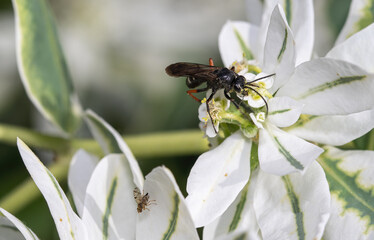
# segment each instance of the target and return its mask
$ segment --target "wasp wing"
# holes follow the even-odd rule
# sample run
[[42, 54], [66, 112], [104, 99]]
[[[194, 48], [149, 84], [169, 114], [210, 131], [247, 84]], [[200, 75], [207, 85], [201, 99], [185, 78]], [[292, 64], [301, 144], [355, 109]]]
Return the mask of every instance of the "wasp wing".
[[186, 76], [184, 77], [203, 78], [213, 79], [217, 78], [215, 72], [220, 69], [222, 69], [221, 67], [192, 63], [180, 62], [178, 63], [172, 64], [168, 66], [165, 70], [168, 75], [171, 76], [175, 77], [179, 77]]

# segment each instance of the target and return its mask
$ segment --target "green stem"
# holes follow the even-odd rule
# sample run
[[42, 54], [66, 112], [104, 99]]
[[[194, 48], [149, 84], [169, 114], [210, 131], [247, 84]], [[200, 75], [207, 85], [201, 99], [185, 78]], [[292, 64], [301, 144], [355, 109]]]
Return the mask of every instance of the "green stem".
[[[16, 137], [21, 138], [25, 143], [31, 147], [41, 148], [56, 151], [57, 161], [48, 168], [60, 183], [66, 181], [70, 160], [73, 154], [76, 150], [81, 148], [100, 156], [103, 154], [97, 142], [91, 139], [68, 139], [44, 134], [23, 128], [0, 124], [0, 142], [16, 145]], [[196, 155], [208, 150], [208, 141], [204, 139], [201, 131], [197, 130], [190, 130], [186, 131], [180, 131], [161, 133], [146, 134], [126, 137], [125, 140], [136, 157], [142, 158], [176, 156], [189, 155]], [[7, 195], [0, 200], [0, 206], [8, 211], [12, 213], [16, 213], [22, 209], [38, 197], [40, 193], [30, 177]]]
[[374, 150], [374, 130], [372, 130], [369, 134], [367, 148], [367, 150]]

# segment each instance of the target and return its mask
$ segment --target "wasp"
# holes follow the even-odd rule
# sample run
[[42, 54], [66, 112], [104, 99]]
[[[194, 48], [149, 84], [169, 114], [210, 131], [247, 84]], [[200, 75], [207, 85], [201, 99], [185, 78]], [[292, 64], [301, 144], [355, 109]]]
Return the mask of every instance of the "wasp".
[[[231, 93], [234, 92], [243, 96], [248, 96], [250, 90], [254, 92], [261, 97], [261, 98], [265, 103], [267, 113], [268, 111], [268, 106], [266, 100], [255, 88], [259, 88], [254, 82], [276, 75], [272, 74], [247, 82], [245, 77], [235, 72], [235, 68], [234, 66], [230, 69], [223, 67], [214, 66], [212, 58], [209, 58], [209, 65], [199, 64], [196, 63], [180, 62], [169, 65], [165, 70], [169, 76], [178, 77], [186, 77], [186, 84], [189, 89], [186, 93], [200, 103], [202, 101], [192, 94], [194, 93], [205, 92], [211, 89], [211, 93], [206, 100], [207, 111], [212, 122], [214, 130], [217, 134], [217, 131], [214, 126], [213, 120], [209, 108], [209, 103], [213, 98], [215, 93], [223, 88], [225, 97], [234, 104], [235, 107], [242, 112], [240, 108], [240, 103], [237, 103], [233, 97], [231, 97]], [[198, 87], [204, 83], [206, 83], [205, 87], [197, 89], [191, 89]], [[246, 112], [247, 111], [253, 112], [250, 107], [245, 107]]]
[[156, 200], [149, 200], [150, 197], [148, 193], [145, 194], [140, 192], [139, 188], [135, 187], [135, 188], [133, 191], [134, 198], [136, 203], [137, 203], [137, 212], [140, 213], [144, 210], [148, 210], [149, 212], [149, 208], [146, 208], [149, 206], [153, 204], [157, 205], [156, 204]]

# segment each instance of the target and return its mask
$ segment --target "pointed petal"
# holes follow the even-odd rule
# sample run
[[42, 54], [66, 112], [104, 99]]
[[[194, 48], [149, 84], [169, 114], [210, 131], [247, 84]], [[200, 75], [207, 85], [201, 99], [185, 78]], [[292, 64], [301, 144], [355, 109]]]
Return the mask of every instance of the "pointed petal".
[[374, 104], [374, 75], [369, 74], [365, 71], [357, 66], [343, 61], [331, 59], [321, 58], [304, 63], [297, 67], [295, 72], [290, 81], [278, 91], [277, 96], [289, 96], [300, 102], [305, 104], [303, 111], [304, 114], [320, 115], [335, 115], [348, 114], [368, 110], [372, 108]]
[[227, 21], [223, 27], [219, 35], [219, 48], [221, 56], [223, 62], [226, 67], [230, 66], [234, 62], [244, 60], [242, 59], [250, 60], [255, 58], [255, 51], [256, 47], [255, 42], [255, 38], [257, 35], [258, 27], [257, 27], [246, 22], [234, 21]]
[[365, 134], [369, 131], [374, 128], [374, 109], [347, 115], [320, 116], [306, 115], [302, 115], [298, 122], [286, 130], [288, 132], [306, 140], [319, 143], [337, 146], [345, 144]]
[[138, 220], [136, 238], [139, 239], [184, 239], [188, 240], [199, 239], [193, 222], [183, 196], [170, 170], [164, 167], [158, 167], [146, 176], [144, 188], [144, 192], [149, 194], [151, 201], [156, 201], [146, 208], [150, 210], [145, 210], [141, 213], [138, 214]]
[[135, 185], [140, 189], [143, 189], [144, 178], [137, 161], [126, 143], [118, 132], [94, 112], [90, 110], [88, 110], [85, 117], [86, 121], [87, 121], [91, 131], [95, 138], [100, 144], [106, 154], [113, 153], [124, 153], [131, 167]]
[[[0, 219], [0, 235], [1, 239], [8, 240], [16, 240], [20, 239], [33, 240], [37, 240], [39, 239], [31, 229], [30, 229], [14, 216], [5, 210], [1, 208], [0, 207], [0, 211], [6, 218], [7, 219], [1, 218]], [[5, 221], [8, 220], [7, 222]]]
[[133, 196], [133, 191], [135, 186], [132, 180], [132, 175], [129, 164], [126, 160], [125, 156], [121, 154], [111, 154], [102, 159], [97, 166], [94, 171], [87, 187], [87, 191], [85, 199], [82, 219], [86, 225], [92, 226], [90, 234], [96, 238], [100, 235], [100, 239], [135, 239], [136, 211], [137, 206]]
[[68, 175], [68, 185], [72, 195], [78, 213], [81, 217], [82, 215], [85, 195], [87, 186], [91, 176], [99, 160], [96, 156], [92, 155], [81, 149], [74, 155], [70, 164]]
[[26, 167], [34, 181], [43, 195], [47, 203], [56, 226], [59, 235], [61, 239], [84, 239], [86, 236], [86, 229], [81, 220], [74, 212], [65, 194], [55, 178], [51, 173], [40, 161], [37, 157], [21, 139], [17, 139], [18, 148]]
[[304, 172], [308, 165], [316, 159], [324, 150], [302, 139], [281, 130], [267, 123], [267, 129], [260, 129], [259, 150], [259, 161], [261, 169], [266, 172], [282, 176], [294, 172]]
[[254, 207], [260, 229], [264, 239], [320, 239], [322, 235], [329, 216], [330, 208], [330, 196], [329, 187], [323, 170], [316, 161], [314, 162], [303, 175], [296, 173], [281, 177], [266, 173], [261, 171], [259, 174], [254, 195]]
[[229, 137], [217, 147], [201, 155], [196, 162], [191, 171], [187, 181], [187, 191], [189, 194], [186, 199], [189, 208], [192, 216], [197, 227], [204, 226], [208, 224], [223, 213], [235, 199], [238, 194], [248, 181], [250, 172], [250, 162], [251, 142], [243, 137], [239, 131]]
[[327, 53], [326, 57], [331, 58], [343, 60], [359, 66], [370, 73], [374, 73], [374, 62], [372, 61], [372, 57], [374, 54], [374, 48], [371, 46], [374, 41], [374, 24], [372, 24], [353, 35], [349, 38], [343, 42], [337, 45]]
[[294, 0], [285, 1], [273, 0], [266, 0], [264, 6], [264, 8], [262, 16], [262, 20], [259, 37], [261, 42], [263, 42], [262, 46], [264, 46], [271, 15], [274, 9], [278, 3], [283, 7], [285, 14], [286, 19], [291, 30], [292, 30], [295, 42], [296, 56], [296, 65], [298, 65], [305, 61], [310, 60], [313, 49], [314, 39], [314, 20], [313, 1], [311, 0], [302, 1]]
[[277, 5], [274, 9], [271, 17], [266, 40], [265, 45], [264, 54], [263, 71], [267, 73], [276, 73], [276, 78], [270, 92], [276, 92], [289, 78], [293, 72], [295, 67], [295, 45], [292, 32], [287, 23], [285, 19], [284, 13], [280, 5]]
[[268, 116], [268, 120], [273, 124], [276, 126], [281, 127], [287, 127], [294, 124], [299, 118], [300, 115], [303, 107], [303, 104], [299, 103], [296, 101], [288, 97], [277, 97], [270, 99], [268, 102], [269, 109]]
[[325, 153], [319, 158], [319, 162], [324, 169], [329, 184], [332, 197], [332, 211], [330, 219], [326, 227], [324, 238], [328, 240], [333, 239], [351, 240], [360, 239], [374, 239], [374, 172], [374, 166], [373, 162], [374, 156], [374, 151], [343, 151], [330, 146]]
[[348, 16], [346, 21], [343, 27], [336, 42], [336, 45], [342, 42], [357, 32], [368, 26], [368, 25], [372, 23], [374, 18], [373, 14], [373, 1], [371, 0], [352, 0]]
[[259, 233], [260, 230], [254, 213], [253, 204], [253, 195], [256, 184], [255, 182], [257, 178], [258, 171], [255, 171], [251, 176], [251, 180], [243, 189], [232, 204], [230, 206], [224, 213], [223, 215], [218, 218], [210, 224], [204, 227], [203, 238], [205, 240], [212, 240], [224, 238], [230, 239], [231, 234], [242, 234], [244, 231], [250, 240], [260, 240]]

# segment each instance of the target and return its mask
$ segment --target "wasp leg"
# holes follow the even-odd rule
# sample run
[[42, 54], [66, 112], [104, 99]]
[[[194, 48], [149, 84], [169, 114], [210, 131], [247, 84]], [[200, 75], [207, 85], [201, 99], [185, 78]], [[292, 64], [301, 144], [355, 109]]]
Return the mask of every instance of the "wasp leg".
[[213, 59], [211, 58], [209, 58], [209, 66], [214, 66]]
[[209, 103], [212, 99], [214, 95], [216, 92], [216, 90], [214, 89], [212, 89], [212, 93], [211, 94], [206, 101], [206, 105], [208, 114], [211, 120], [213, 128], [216, 134], [218, 134], [218, 132], [215, 127], [212, 116], [211, 115], [209, 107]]
[[[245, 114], [240, 108], [240, 104], [239, 104], [225, 91], [224, 90], [224, 94], [227, 99], [234, 104], [234, 105], [241, 113], [243, 115], [248, 119], [251, 121], [251, 120], [248, 114]], [[243, 107], [246, 111], [253, 112], [253, 110], [251, 108], [243, 106]]]
[[202, 101], [191, 93], [194, 93], [203, 92], [208, 90], [210, 88], [203, 88], [201, 89], [195, 89], [189, 90], [188, 89], [187, 94], [197, 101], [200, 102]]

